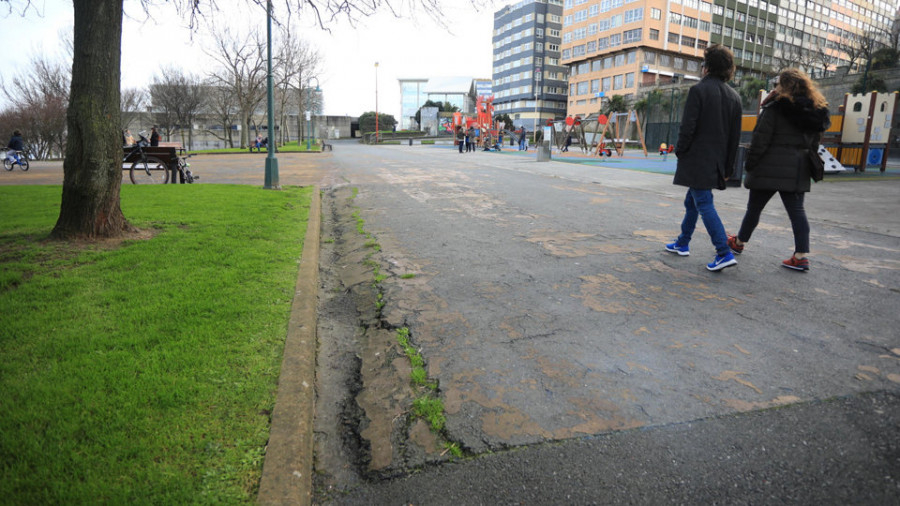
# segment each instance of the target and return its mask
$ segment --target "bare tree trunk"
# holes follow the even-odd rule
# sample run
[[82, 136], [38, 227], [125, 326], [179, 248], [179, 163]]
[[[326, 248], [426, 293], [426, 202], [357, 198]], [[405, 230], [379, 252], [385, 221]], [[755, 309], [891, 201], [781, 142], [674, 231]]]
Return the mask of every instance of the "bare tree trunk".
[[122, 176], [122, 157], [120, 123], [120, 70], [123, 0], [74, 0], [74, 51], [70, 99], [67, 117], [68, 135], [64, 164], [64, 179], [60, 215], [51, 235], [58, 239], [116, 237], [134, 229], [126, 219], [120, 207], [120, 191]]

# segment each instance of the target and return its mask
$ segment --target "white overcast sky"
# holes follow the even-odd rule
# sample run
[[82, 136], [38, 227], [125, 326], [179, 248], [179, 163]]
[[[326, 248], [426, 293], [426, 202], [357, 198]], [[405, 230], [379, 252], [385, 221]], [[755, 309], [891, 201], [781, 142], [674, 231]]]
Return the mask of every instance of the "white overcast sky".
[[[354, 28], [344, 19], [329, 24], [330, 34], [316, 27], [307, 11], [296, 24], [301, 28], [301, 36], [319, 50], [324, 62], [320, 85], [324, 93], [325, 113], [331, 115], [357, 115], [375, 108], [375, 61], [379, 62], [378, 73], [378, 110], [399, 117], [399, 78], [422, 78], [451, 76], [491, 79], [493, 12], [512, 0], [479, 0], [476, 8], [470, 0], [442, 0], [446, 28], [442, 27], [419, 7], [414, 16], [398, 19], [386, 11], [362, 20]], [[203, 29], [190, 33], [186, 20], [178, 18], [170, 2], [159, 2], [150, 9], [154, 19], [147, 19], [137, 0], [125, 0], [125, 19], [123, 28], [122, 77], [124, 89], [147, 85], [163, 66], [173, 65], [185, 71], [201, 75], [210, 70], [210, 58], [203, 51], [207, 31]], [[23, 18], [18, 11], [6, 15], [6, 3], [0, 1], [0, 32], [4, 41], [3, 74], [7, 78], [28, 71], [28, 63], [35, 54], [63, 57], [62, 38], [72, 27], [72, 5], [70, 0], [32, 0], [38, 11], [30, 10]], [[216, 23], [229, 22], [247, 28], [254, 26], [265, 36], [265, 10], [245, 0], [216, 0], [221, 10], [212, 15]], [[394, 5], [415, 3], [415, 0], [393, 0]], [[23, 0], [12, 0], [12, 6], [23, 5]], [[281, 5], [284, 0], [275, 0], [272, 4]]]

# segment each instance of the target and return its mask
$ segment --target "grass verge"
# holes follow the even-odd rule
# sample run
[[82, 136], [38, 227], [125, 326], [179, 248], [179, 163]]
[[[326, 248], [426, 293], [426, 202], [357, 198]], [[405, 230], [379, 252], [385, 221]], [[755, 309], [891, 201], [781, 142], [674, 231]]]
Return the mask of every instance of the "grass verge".
[[190, 185], [122, 186], [122, 207], [132, 224], [152, 232], [152, 239], [107, 243], [76, 244], [45, 241], [59, 211], [60, 186], [0, 186], [0, 323], [0, 477], [0, 496], [21, 504], [70, 503], [159, 504], [251, 503], [255, 501], [274, 402], [284, 341], [312, 189], [288, 188], [277, 193], [244, 186]]
[[[277, 152], [281, 153], [298, 152], [321, 152], [322, 145], [317, 141], [310, 142], [310, 148], [308, 151], [306, 141], [302, 141], [298, 144], [296, 140], [284, 145], [278, 146]], [[193, 153], [212, 154], [222, 154], [245, 153], [250, 153], [249, 148], [219, 148], [221, 149], [197, 150], [192, 151]], [[264, 147], [260, 154], [265, 155], [267, 152]], [[253, 153], [256, 154], [255, 147]]]

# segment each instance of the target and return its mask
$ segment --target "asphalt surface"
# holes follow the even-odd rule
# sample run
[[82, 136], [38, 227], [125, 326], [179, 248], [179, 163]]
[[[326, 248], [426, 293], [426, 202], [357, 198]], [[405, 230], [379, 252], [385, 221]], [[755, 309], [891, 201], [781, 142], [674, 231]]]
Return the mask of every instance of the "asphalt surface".
[[[898, 498], [900, 465], [893, 441], [898, 423], [896, 394], [900, 383], [900, 340], [895, 329], [899, 287], [897, 174], [870, 179], [835, 176], [816, 186], [807, 203], [813, 227], [813, 271], [805, 275], [779, 267], [792, 251], [791, 227], [777, 200], [772, 202], [738, 266], [714, 275], [703, 267], [715, 254], [701, 225], [689, 257], [674, 256], [661, 249], [678, 234], [684, 190], [673, 185], [656, 157], [613, 160], [615, 169], [584, 163], [536, 163], [533, 154], [503, 153], [458, 154], [450, 148], [341, 146], [334, 156], [334, 169], [346, 185], [359, 189], [353, 204], [383, 249], [382, 268], [393, 275], [386, 282], [384, 320], [388, 327], [408, 326], [445, 403], [448, 436], [478, 459], [426, 468], [410, 478], [333, 485], [346, 494], [332, 494], [328, 500], [340, 503], [484, 504], [784, 502], [880, 504], [884, 498]], [[747, 191], [732, 188], [715, 196], [728, 230], [736, 230], [743, 213]], [[411, 443], [392, 445], [393, 466], [402, 461]], [[391, 469], [383, 457], [369, 471]]]
[[[386, 271], [384, 323], [407, 327], [426, 361], [429, 377], [438, 381], [447, 416], [447, 434], [471, 456], [388, 480], [336, 480], [333, 493], [318, 500], [340, 504], [897, 504], [900, 500], [900, 334], [896, 330], [900, 283], [900, 177], [897, 173], [829, 176], [806, 198], [812, 233], [812, 271], [802, 275], [779, 267], [792, 250], [790, 225], [778, 199], [773, 199], [738, 265], [715, 275], [704, 270], [714, 251], [700, 224], [688, 258], [662, 252], [662, 245], [677, 236], [684, 190], [670, 184], [674, 158], [631, 156], [602, 163], [573, 156], [564, 162], [535, 163], [534, 153], [459, 153], [447, 147], [399, 146], [374, 148], [336, 142], [334, 154], [280, 156], [281, 183], [357, 188], [354, 205], [383, 250], [378, 258]], [[202, 183], [262, 184], [264, 155], [196, 156], [192, 167]], [[740, 224], [747, 191], [733, 188], [716, 194], [716, 205], [730, 233]], [[0, 184], [60, 183], [61, 168], [36, 162], [29, 173], [0, 173]], [[343, 473], [317, 464], [316, 472], [339, 477]], [[394, 462], [406, 450], [394, 445]]]

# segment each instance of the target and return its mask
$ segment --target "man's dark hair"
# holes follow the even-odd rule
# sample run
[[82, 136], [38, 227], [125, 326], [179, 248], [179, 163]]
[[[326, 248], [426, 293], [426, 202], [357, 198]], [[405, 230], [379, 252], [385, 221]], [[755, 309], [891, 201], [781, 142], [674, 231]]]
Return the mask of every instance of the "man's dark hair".
[[733, 52], [725, 46], [716, 44], [708, 47], [704, 53], [704, 64], [707, 69], [708, 75], [714, 76], [726, 82], [732, 79], [734, 68]]

